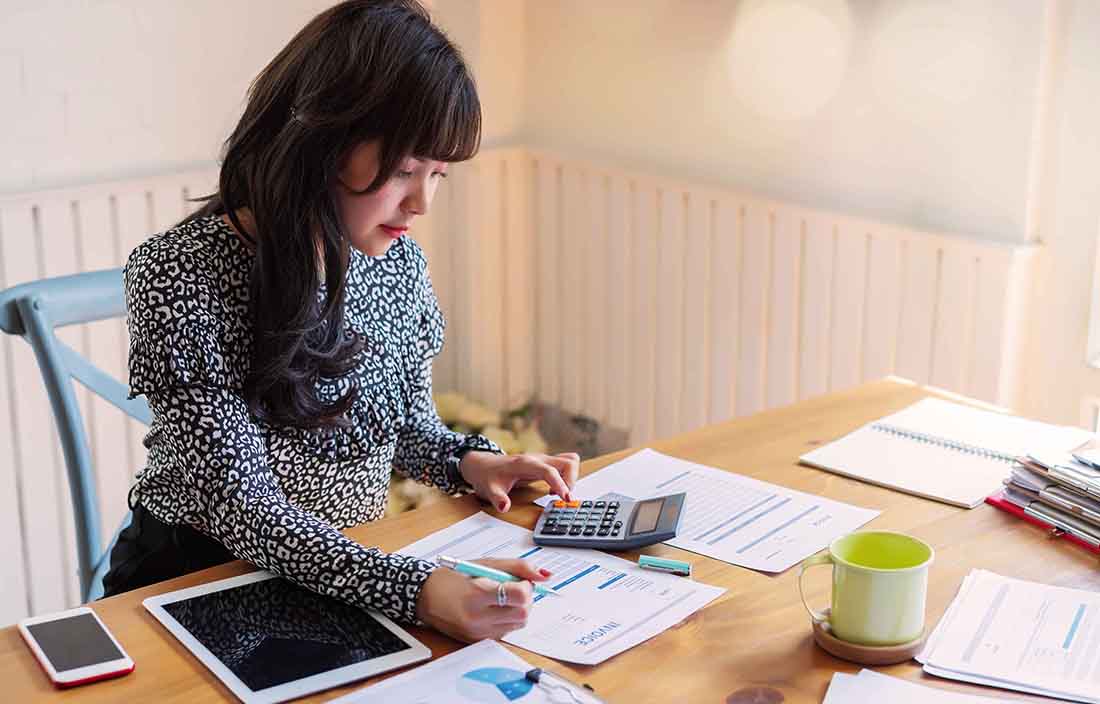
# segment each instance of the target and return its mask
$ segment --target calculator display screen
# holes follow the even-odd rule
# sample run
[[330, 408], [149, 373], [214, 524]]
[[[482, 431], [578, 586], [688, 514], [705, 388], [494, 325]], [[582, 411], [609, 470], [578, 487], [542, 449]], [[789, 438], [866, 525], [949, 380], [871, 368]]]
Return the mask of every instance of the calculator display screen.
[[639, 503], [636, 508], [635, 519], [631, 533], [635, 534], [653, 531], [656, 527], [663, 502], [663, 498]]

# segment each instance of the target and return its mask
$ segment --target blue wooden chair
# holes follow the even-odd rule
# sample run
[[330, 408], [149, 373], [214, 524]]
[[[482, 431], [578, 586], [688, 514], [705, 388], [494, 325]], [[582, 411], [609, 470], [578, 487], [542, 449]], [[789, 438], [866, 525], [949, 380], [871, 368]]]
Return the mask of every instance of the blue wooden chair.
[[63, 451], [75, 521], [81, 595], [85, 602], [102, 596], [102, 578], [109, 567], [109, 553], [123, 527], [129, 524], [128, 515], [105, 549], [101, 550], [100, 520], [92, 460], [84, 425], [71, 380], [76, 379], [93, 392], [140, 422], [149, 425], [153, 415], [144, 399], [127, 399], [127, 386], [100, 369], [56, 337], [55, 328], [121, 316], [126, 312], [121, 268], [39, 280], [0, 291], [0, 331], [21, 336], [32, 346], [49, 397]]

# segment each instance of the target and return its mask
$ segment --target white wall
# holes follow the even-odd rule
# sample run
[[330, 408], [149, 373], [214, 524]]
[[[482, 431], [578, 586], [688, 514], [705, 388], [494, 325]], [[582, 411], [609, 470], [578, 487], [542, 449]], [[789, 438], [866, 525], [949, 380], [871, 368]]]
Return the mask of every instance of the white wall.
[[[0, 133], [0, 194], [180, 170], [213, 162], [240, 113], [249, 82], [312, 16], [334, 3], [329, 0], [154, 0], [0, 0]], [[525, 4], [508, 0], [436, 0], [434, 11], [438, 21], [465, 51], [478, 76], [485, 110], [485, 145], [507, 144], [518, 128], [523, 105], [520, 93], [524, 67], [522, 20]], [[482, 36], [493, 36], [491, 51], [481, 52]]]
[[0, 4], [0, 123], [0, 194], [169, 171], [212, 162], [240, 113], [243, 97], [251, 79], [307, 20], [330, 3], [325, 0], [232, 0], [147, 1], [3, 0]]
[[1085, 365], [1087, 329], [1090, 309], [1100, 305], [1100, 301], [1092, 300], [1097, 237], [1100, 232], [1100, 4], [1092, 0], [1061, 2], [1059, 61], [1055, 64], [1051, 138], [1044, 170], [1045, 195], [1040, 217], [1040, 235], [1045, 245], [1039, 278], [1032, 292], [1032, 331], [1029, 337], [1031, 347], [1025, 384], [1025, 409], [1033, 415], [1069, 423], [1076, 422], [1082, 397], [1100, 395], [1100, 371]]
[[850, 0], [781, 0], [726, 2], [698, 0], [527, 1], [527, 88], [523, 142], [667, 174], [695, 178], [820, 207], [867, 215], [903, 225], [1013, 242], [1042, 241], [1038, 281], [1026, 296], [1032, 319], [1020, 412], [1056, 422], [1078, 423], [1084, 396], [1100, 396], [1100, 372], [1085, 365], [1087, 331], [1100, 210], [1100, 4], [1090, 0]]
[[[1100, 4], [1089, 0], [849, 0], [783, 0], [728, 2], [684, 0], [433, 0], [435, 18], [464, 50], [477, 76], [485, 108], [485, 145], [530, 144], [637, 168], [923, 228], [1016, 242], [1039, 238], [1047, 245], [1041, 282], [1031, 297], [1034, 318], [1024, 412], [1068, 422], [1076, 421], [1081, 395], [1100, 394], [1100, 374], [1083, 365], [1100, 203], [1097, 132], [1100, 121]], [[249, 81], [298, 28], [330, 3], [326, 0], [190, 0], [0, 0], [0, 194], [163, 172], [211, 163], [237, 116]], [[1060, 7], [1059, 60], [1044, 95], [1039, 82], [1046, 7]], [[1048, 111], [1047, 130], [1036, 131], [1036, 116]]]
[[483, 114], [482, 144], [486, 148], [515, 145], [525, 119], [525, 90], [527, 58], [525, 23], [527, 3], [522, 0], [434, 0], [430, 3], [433, 20], [461, 50], [477, 81]]
[[1024, 240], [1027, 175], [1044, 3], [1036, 0], [745, 0], [736, 3], [705, 0], [559, 0], [527, 3], [529, 66], [525, 138], [538, 145], [611, 157], [618, 162], [760, 192], [780, 198], [867, 215], [912, 226], [1017, 242]]

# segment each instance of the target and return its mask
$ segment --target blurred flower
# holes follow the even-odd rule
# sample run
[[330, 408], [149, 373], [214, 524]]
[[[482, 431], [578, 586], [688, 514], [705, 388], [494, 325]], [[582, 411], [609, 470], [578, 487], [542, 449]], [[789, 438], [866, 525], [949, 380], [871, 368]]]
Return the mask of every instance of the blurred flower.
[[443, 422], [449, 425], [456, 422], [459, 418], [462, 409], [467, 401], [462, 395], [456, 392], [447, 392], [433, 395], [434, 400], [438, 414]]
[[433, 397], [439, 416], [453, 431], [465, 434], [477, 432], [497, 443], [508, 454], [527, 452], [536, 453], [545, 453], [549, 447], [540, 433], [534, 416], [535, 406], [531, 401], [504, 412], [496, 411], [457, 392], [436, 393]]
[[454, 429], [455, 424], [477, 431], [488, 426], [499, 425], [501, 420], [501, 414], [456, 392], [448, 392], [433, 395], [438, 414], [443, 422]]
[[525, 451], [517, 440], [516, 434], [509, 430], [496, 426], [489, 426], [482, 429], [481, 434], [488, 439], [498, 444], [505, 453], [510, 454], [517, 454]]
[[[546, 453], [547, 444], [539, 432], [537, 423], [532, 416], [533, 405], [528, 403], [502, 413], [474, 401], [457, 392], [434, 394], [434, 401], [441, 420], [453, 431], [465, 434], [478, 432], [496, 443], [508, 454], [531, 453]], [[431, 487], [423, 485], [395, 473], [391, 479], [391, 488], [386, 511], [387, 515], [395, 515], [443, 498], [445, 494]]]
[[492, 410], [485, 406], [468, 400], [460, 409], [457, 421], [474, 429], [481, 429], [496, 424], [500, 422], [500, 413]]
[[520, 452], [538, 453], [543, 454], [547, 452], [548, 448], [547, 444], [533, 423], [516, 433], [516, 440], [517, 444], [520, 448]]

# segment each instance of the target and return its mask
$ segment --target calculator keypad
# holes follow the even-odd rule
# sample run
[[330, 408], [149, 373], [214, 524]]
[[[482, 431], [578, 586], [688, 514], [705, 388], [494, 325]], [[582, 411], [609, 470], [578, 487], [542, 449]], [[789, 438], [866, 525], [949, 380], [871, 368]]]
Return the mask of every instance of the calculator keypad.
[[584, 501], [582, 502], [554, 502], [545, 514], [546, 517], [540, 532], [545, 535], [552, 536], [617, 537], [621, 535], [623, 524], [619, 515], [620, 504], [616, 501]]

